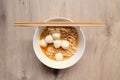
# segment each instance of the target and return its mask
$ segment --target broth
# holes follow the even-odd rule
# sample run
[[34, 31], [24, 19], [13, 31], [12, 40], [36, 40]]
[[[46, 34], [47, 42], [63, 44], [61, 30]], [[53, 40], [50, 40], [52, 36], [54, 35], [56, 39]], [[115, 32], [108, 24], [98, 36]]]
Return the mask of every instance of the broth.
[[70, 45], [69, 43], [69, 48], [68, 49], [64, 49], [61, 47], [56, 49], [53, 45], [52, 43], [47, 45], [47, 47], [42, 47], [40, 46], [41, 49], [45, 55], [49, 58], [53, 60], [57, 60], [55, 58], [55, 54], [60, 52], [61, 53], [63, 54], [63, 60], [65, 60], [69, 58], [75, 54], [78, 48], [79, 39], [78, 38], [78, 34], [76, 29], [72, 27], [46, 27], [42, 32], [40, 36], [40, 40], [43, 39], [45, 39], [46, 36], [55, 32], [60, 32], [61, 34], [61, 38], [62, 40], [66, 40], [69, 41]]

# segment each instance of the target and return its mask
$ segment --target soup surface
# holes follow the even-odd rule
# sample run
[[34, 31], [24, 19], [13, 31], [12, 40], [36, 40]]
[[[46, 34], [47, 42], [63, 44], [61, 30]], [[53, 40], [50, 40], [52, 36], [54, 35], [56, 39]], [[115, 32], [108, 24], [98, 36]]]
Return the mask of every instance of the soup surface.
[[[75, 28], [71, 27], [46, 27], [42, 32], [40, 36], [40, 40], [45, 39], [47, 35], [52, 35], [54, 33], [60, 33], [60, 40], [59, 38], [60, 41], [67, 40], [65, 41], [69, 42], [69, 47], [65, 49], [63, 49], [65, 48], [60, 46], [59, 48], [55, 48], [54, 44], [51, 42], [52, 43], [47, 43], [47, 46], [42, 47], [41, 45], [40, 47], [41, 49], [45, 55], [49, 58], [53, 60], [56, 60], [56, 57], [55, 57], [57, 53], [61, 53], [62, 54], [62, 58], [58, 56], [59, 59], [61, 60], [65, 60], [69, 58], [75, 54], [78, 48], [78, 43], [79, 43], [77, 30]], [[59, 44], [62, 45], [66, 46], [68, 44]], [[54, 42], [54, 37], [53, 40]]]

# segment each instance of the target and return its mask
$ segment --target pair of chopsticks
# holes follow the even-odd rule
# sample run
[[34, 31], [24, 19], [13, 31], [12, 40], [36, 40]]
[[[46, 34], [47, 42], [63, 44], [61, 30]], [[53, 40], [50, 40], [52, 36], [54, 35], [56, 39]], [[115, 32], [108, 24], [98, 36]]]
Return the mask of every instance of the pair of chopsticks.
[[105, 26], [105, 23], [103, 22], [16, 22], [15, 21], [14, 26], [24, 26], [22, 27], [27, 26], [41, 26], [39, 27], [46, 26], [80, 26], [81, 27], [88, 26], [93, 27], [91, 26], [97, 27], [101, 27]]

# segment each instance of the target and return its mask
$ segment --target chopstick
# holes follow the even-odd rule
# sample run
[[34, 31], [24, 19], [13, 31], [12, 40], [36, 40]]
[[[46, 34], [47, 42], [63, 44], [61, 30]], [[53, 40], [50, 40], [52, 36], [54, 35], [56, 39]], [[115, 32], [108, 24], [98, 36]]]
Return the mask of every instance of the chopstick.
[[90, 26], [93, 27], [91, 26], [97, 27], [101, 27], [105, 26], [105, 23], [103, 22], [16, 22], [15, 21], [14, 26], [24, 26], [22, 27], [29, 26], [82, 26], [82, 27], [86, 26]]

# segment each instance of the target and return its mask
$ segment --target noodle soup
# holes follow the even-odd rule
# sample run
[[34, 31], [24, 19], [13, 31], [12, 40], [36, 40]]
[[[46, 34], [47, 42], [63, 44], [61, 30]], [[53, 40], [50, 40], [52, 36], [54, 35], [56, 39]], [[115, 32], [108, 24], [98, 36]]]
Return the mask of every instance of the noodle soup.
[[76, 29], [72, 27], [46, 27], [42, 32], [40, 36], [40, 38], [39, 45], [43, 53], [49, 58], [53, 60], [55, 60], [60, 61], [65, 60], [71, 57], [75, 54], [78, 49], [79, 40], [78, 39], [78, 34]]

